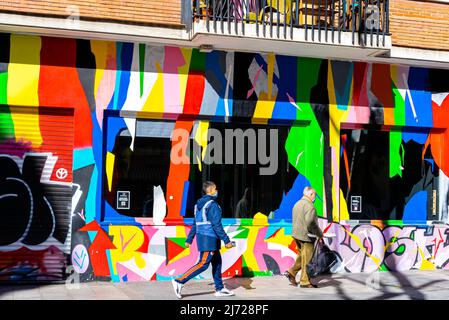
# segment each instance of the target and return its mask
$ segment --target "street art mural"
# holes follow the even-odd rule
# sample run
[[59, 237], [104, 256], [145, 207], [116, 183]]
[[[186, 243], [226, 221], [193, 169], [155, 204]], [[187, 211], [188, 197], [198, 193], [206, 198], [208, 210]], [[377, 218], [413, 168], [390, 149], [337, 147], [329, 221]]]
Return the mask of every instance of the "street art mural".
[[[281, 125], [289, 127], [282, 145], [290, 173], [275, 208], [257, 210], [247, 219], [229, 218], [224, 211], [226, 231], [238, 246], [223, 250], [223, 275], [228, 276], [280, 274], [289, 267], [297, 253], [291, 235], [291, 210], [305, 186], [312, 185], [318, 192], [317, 208], [322, 228], [336, 236], [326, 240], [342, 259], [341, 272], [446, 268], [449, 260], [448, 215], [449, 176], [448, 145], [449, 74], [441, 70], [381, 64], [335, 61], [252, 53], [222, 52], [201, 53], [197, 50], [153, 45], [0, 34], [0, 144], [12, 146], [0, 149], [0, 159], [12, 169], [0, 175], [0, 206], [4, 222], [11, 219], [11, 205], [20, 213], [20, 222], [8, 233], [1, 236], [0, 270], [22, 256], [21, 250], [36, 250], [32, 255], [37, 262], [17, 263], [25, 268], [47, 261], [43, 255], [70, 254], [69, 260], [83, 280], [144, 281], [170, 279], [179, 275], [198, 258], [196, 244], [185, 249], [184, 242], [192, 221], [188, 213], [196, 186], [194, 176], [202, 172], [201, 163], [171, 163], [165, 156], [180, 145], [172, 137], [173, 130], [184, 129], [197, 146], [206, 150], [207, 138], [215, 122], [229, 124], [240, 122], [250, 125]], [[373, 185], [379, 176], [391, 187], [400, 186], [402, 196], [387, 203], [371, 200], [373, 216], [357, 215], [357, 205], [350, 196], [363, 195], [361, 205], [364, 209], [367, 191], [355, 180], [358, 164], [364, 161], [364, 153], [373, 164], [384, 163], [388, 170], [380, 173], [372, 170]], [[119, 208], [135, 201], [135, 194], [122, 193], [123, 200], [118, 201], [117, 192], [122, 190], [121, 179], [132, 175], [128, 160], [136, 158], [142, 150], [162, 150], [159, 154], [146, 153], [148, 159], [167, 159], [162, 165], [156, 162], [144, 165], [135, 173], [157, 182], [146, 191], [151, 194], [140, 211]], [[46, 127], [45, 116], [62, 108], [72, 110], [73, 131], [70, 158], [59, 152], [57, 145], [48, 143], [51, 132]], [[59, 220], [57, 210], [46, 190], [47, 184], [70, 193], [71, 201], [65, 211], [72, 218]], [[363, 142], [373, 131], [385, 133], [387, 142], [376, 149]], [[173, 123], [152, 131], [136, 119]], [[38, 174], [49, 160], [55, 161], [51, 176], [41, 180]], [[35, 231], [33, 221], [39, 217], [46, 227]], [[150, 145], [140, 138], [150, 134], [155, 140]], [[29, 200], [14, 204], [19, 193]], [[61, 246], [49, 245], [49, 237]], [[25, 117], [17, 108], [27, 109]], [[144, 214], [146, 204], [152, 214]], [[38, 157], [26, 164], [31, 156]]]

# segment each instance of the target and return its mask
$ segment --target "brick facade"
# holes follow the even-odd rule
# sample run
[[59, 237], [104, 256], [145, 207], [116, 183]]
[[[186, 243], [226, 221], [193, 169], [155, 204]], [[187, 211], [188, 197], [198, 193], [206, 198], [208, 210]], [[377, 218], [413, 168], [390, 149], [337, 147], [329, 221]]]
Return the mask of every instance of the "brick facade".
[[[74, 5], [78, 7], [81, 19], [109, 21], [118, 21], [128, 23], [160, 25], [172, 27], [182, 27], [181, 20], [182, 5], [180, 0], [0, 0], [0, 11], [67, 17], [74, 13], [69, 8]], [[411, 0], [390, 0], [390, 29], [393, 45], [397, 46], [443, 50], [449, 50], [449, 3], [428, 2]]]
[[181, 27], [181, 0], [0, 0], [0, 11], [67, 17], [71, 15], [74, 11], [75, 5], [79, 9], [80, 19], [115, 21], [119, 21], [129, 23], [145, 24], [164, 25], [174, 27]]
[[449, 50], [449, 4], [432, 2], [404, 0], [390, 0], [390, 32], [392, 35], [392, 42], [394, 46], [401, 46], [408, 47], [444, 50]]

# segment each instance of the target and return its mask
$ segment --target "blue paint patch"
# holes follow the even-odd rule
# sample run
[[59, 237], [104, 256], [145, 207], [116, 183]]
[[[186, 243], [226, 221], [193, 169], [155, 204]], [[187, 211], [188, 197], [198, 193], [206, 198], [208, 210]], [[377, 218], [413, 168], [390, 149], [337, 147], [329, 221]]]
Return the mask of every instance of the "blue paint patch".
[[292, 210], [297, 201], [301, 199], [303, 195], [303, 191], [306, 186], [310, 186], [310, 182], [302, 174], [298, 173], [298, 175], [292, 187], [286, 196], [284, 193], [279, 209], [276, 210], [274, 216], [275, 219], [287, 219], [291, 220], [292, 216]]
[[[226, 53], [224, 52], [213, 51], [213, 52], [207, 55], [206, 56], [205, 69], [206, 67], [206, 80], [210, 83], [214, 83], [216, 87], [212, 87], [217, 91], [215, 93], [218, 97], [217, 105], [216, 106], [215, 115], [220, 116], [225, 116], [226, 114], [224, 97], [225, 97], [227, 82], [226, 76], [227, 70], [220, 69], [221, 65], [220, 60], [226, 60]], [[232, 97], [231, 86], [228, 92], [228, 98]], [[229, 116], [233, 115], [232, 114], [231, 110], [229, 110]], [[208, 92], [204, 92], [204, 96], [206, 96]], [[210, 79], [212, 76], [214, 79]], [[219, 84], [219, 87], [216, 86]], [[229, 99], [228, 104], [229, 106]]]
[[123, 282], [128, 282], [128, 275], [126, 275], [122, 277]]
[[95, 163], [94, 158], [94, 156], [92, 148], [82, 148], [84, 149], [80, 149], [74, 150], [73, 155], [73, 171], [83, 168]]
[[434, 167], [435, 163], [433, 159], [427, 158], [424, 159], [424, 160], [431, 164], [432, 168], [432, 172], [434, 172]]
[[408, 202], [405, 207], [404, 212], [403, 219], [403, 223], [418, 223], [416, 222], [422, 223], [426, 221], [427, 203], [427, 191], [420, 191], [413, 196]]
[[[102, 151], [103, 145], [103, 133], [97, 121], [92, 121], [93, 125], [92, 132], [93, 130], [92, 139], [92, 148], [94, 160], [96, 164], [93, 171], [92, 176], [91, 183], [89, 191], [88, 200], [90, 210], [86, 216], [86, 221], [91, 221], [95, 218], [99, 221], [101, 221], [101, 196], [102, 192], [101, 188], [102, 184], [103, 160], [103, 155]], [[92, 118], [96, 117], [95, 113], [91, 113]]]
[[[423, 68], [410, 68], [408, 80], [408, 87], [412, 102], [409, 96], [410, 95], [406, 94], [405, 103], [405, 123], [407, 126], [432, 127], [433, 123], [432, 108], [432, 103], [431, 92], [428, 91], [428, 70]], [[419, 143], [423, 144], [422, 140], [416, 141], [412, 135], [411, 137], [407, 137], [407, 139], [412, 139]]]
[[[97, 217], [97, 212], [99, 215], [99, 208], [101, 207], [98, 207], [98, 212], [96, 206], [97, 194], [98, 190], [97, 189], [98, 174], [97, 167], [94, 167], [91, 178], [90, 182], [89, 191], [86, 198], [85, 205], [85, 216], [86, 224], [92, 221]], [[91, 241], [93, 240], [91, 237]]]
[[278, 85], [278, 91], [277, 100], [274, 106], [272, 117], [267, 123], [271, 123], [272, 119], [280, 119], [295, 120], [296, 118], [297, 108], [291, 104], [289, 97], [293, 99], [295, 103], [297, 98], [296, 87], [296, 73], [291, 71], [297, 69], [297, 57], [277, 56], [276, 58], [280, 76], [280, 79]]
[[[334, 85], [334, 90], [336, 99], [337, 107], [340, 110], [344, 110], [344, 111], [348, 110], [348, 104], [350, 103], [349, 99], [351, 91], [351, 85], [353, 77], [353, 74], [354, 64], [349, 62], [345, 62], [344, 64], [349, 64], [347, 71], [345, 82], [343, 89], [343, 92], [339, 92], [337, 88], [338, 87]], [[338, 74], [334, 79], [334, 81], [339, 81], [343, 80], [339, 77], [342, 76], [346, 76], [341, 71], [339, 76]], [[343, 62], [342, 62], [338, 62], [336, 63], [343, 64]]]
[[[114, 149], [117, 134], [123, 129], [127, 129], [126, 123], [125, 122], [123, 118], [119, 117], [108, 117], [107, 130], [107, 142], [106, 151], [111, 153]], [[129, 141], [131, 145], [131, 136], [129, 140]]]
[[105, 200], [104, 199], [105, 207], [105, 220], [113, 222], [122, 223], [130, 225], [140, 225], [140, 224], [136, 222], [135, 218], [130, 217], [123, 215], [119, 213]]
[[183, 188], [183, 193], [181, 206], [181, 210], [180, 215], [183, 217], [185, 217], [187, 201], [188, 197], [189, 190], [189, 186], [190, 182], [185, 180]]
[[411, 132], [403, 131], [402, 134], [402, 138], [405, 144], [411, 140], [415, 141], [417, 143], [424, 145], [428, 137], [429, 132], [430, 130], [428, 129], [426, 130], [423, 131], [425, 132]]
[[133, 49], [134, 45], [131, 43], [117, 43], [116, 49], [117, 55], [121, 59], [117, 59], [117, 66], [116, 77], [115, 90], [107, 109], [111, 110], [116, 110], [121, 109], [125, 102], [127, 97], [127, 93], [130, 81], [130, 73], [132, 62], [133, 53]]
[[111, 281], [114, 282], [120, 282], [120, 277], [118, 275], [114, 274], [113, 273], [113, 269], [112, 260], [110, 254], [110, 250], [106, 250], [106, 254], [107, 256], [108, 262], [110, 273]]
[[270, 237], [279, 230], [279, 227], [275, 227], [270, 225], [267, 229], [265, 237], [265, 239], [271, 238]]

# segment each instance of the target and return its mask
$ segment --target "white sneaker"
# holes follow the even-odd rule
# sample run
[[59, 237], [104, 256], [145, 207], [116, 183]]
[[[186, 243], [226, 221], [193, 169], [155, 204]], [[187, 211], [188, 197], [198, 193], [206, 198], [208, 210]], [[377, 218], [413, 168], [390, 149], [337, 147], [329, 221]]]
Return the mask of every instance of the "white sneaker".
[[234, 292], [226, 288], [224, 288], [219, 291], [217, 291], [215, 292], [215, 296], [219, 297], [228, 296], [233, 296], [234, 294]]
[[174, 280], [171, 280], [173, 288], [178, 299], [180, 299], [182, 298], [181, 291], [183, 286], [184, 285], [178, 282], [173, 279]]

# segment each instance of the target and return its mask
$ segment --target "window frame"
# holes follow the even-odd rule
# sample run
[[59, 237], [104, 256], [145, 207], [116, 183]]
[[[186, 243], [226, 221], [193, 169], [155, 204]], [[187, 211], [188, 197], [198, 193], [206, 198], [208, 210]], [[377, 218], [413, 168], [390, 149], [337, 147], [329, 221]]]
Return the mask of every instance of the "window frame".
[[[132, 217], [121, 214], [117, 212], [117, 216], [106, 215], [106, 209], [105, 188], [107, 183], [106, 170], [106, 164], [108, 136], [108, 118], [131, 118], [137, 120], [160, 121], [174, 122], [179, 121], [194, 121], [229, 122], [228, 117], [218, 116], [188, 115], [184, 114], [180, 115], [176, 118], [156, 118], [135, 112], [125, 113], [118, 110], [104, 110], [102, 137], [102, 165], [99, 173], [100, 183], [100, 211], [95, 215], [102, 226], [118, 225], [141, 226], [155, 226], [150, 217]], [[259, 227], [263, 226], [274, 225], [281, 227], [291, 227], [292, 219], [269, 218], [267, 214], [267, 223], [262, 223], [263, 219], [245, 218], [244, 219], [228, 217], [222, 219], [223, 225], [237, 225], [237, 220], [239, 220], [238, 226], [252, 226]], [[305, 127], [311, 124], [311, 120], [296, 120], [270, 119], [270, 123], [265, 123], [266, 126], [275, 125], [283, 125], [291, 128], [294, 126], [301, 126]], [[194, 222], [192, 217], [182, 217], [179, 219], [167, 219], [165, 225], [190, 225]], [[232, 117], [232, 123], [250, 123], [251, 119], [243, 117]]]

